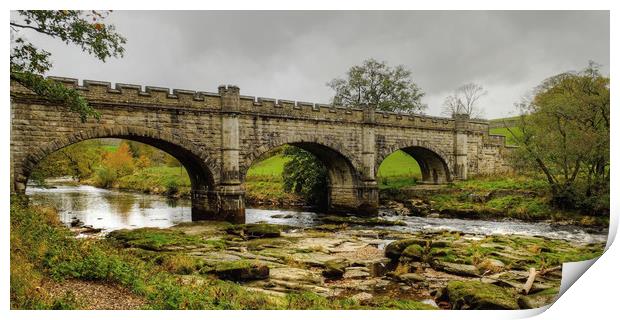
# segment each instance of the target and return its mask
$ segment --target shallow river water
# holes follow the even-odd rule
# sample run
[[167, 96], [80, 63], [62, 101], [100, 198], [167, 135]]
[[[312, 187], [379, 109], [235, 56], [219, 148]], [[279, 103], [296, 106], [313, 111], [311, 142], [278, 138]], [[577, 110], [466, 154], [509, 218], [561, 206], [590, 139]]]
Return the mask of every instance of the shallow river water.
[[[29, 186], [27, 192], [34, 204], [48, 204], [57, 208], [62, 222], [68, 225], [77, 218], [87, 225], [107, 231], [126, 228], [153, 227], [166, 228], [182, 222], [191, 221], [191, 202], [185, 199], [171, 200], [163, 196], [104, 189], [83, 185], [74, 186], [58, 185], [54, 188], [46, 189]], [[497, 221], [434, 218], [394, 215], [388, 210], [380, 210], [381, 218], [392, 220], [403, 220], [407, 226], [397, 226], [375, 227], [411, 232], [440, 230], [461, 231], [465, 233], [485, 235], [496, 234], [509, 234], [541, 236], [578, 242], [593, 242], [606, 241], [608, 230], [591, 230], [573, 226], [563, 226], [542, 222], [524, 222], [511, 220]], [[247, 208], [246, 213], [246, 223], [264, 222], [302, 227], [320, 224], [323, 214], [305, 211]]]

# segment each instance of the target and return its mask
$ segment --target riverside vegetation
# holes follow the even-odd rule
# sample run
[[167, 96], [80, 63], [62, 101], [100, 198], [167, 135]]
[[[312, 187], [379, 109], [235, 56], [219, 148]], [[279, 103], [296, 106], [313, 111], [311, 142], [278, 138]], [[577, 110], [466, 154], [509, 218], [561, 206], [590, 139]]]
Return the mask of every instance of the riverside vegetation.
[[[224, 222], [201, 222], [183, 223], [168, 229], [147, 228], [113, 231], [105, 237], [75, 238], [73, 231], [60, 224], [57, 212], [52, 208], [28, 206], [25, 198], [13, 197], [11, 205], [11, 308], [18, 309], [128, 308], [133, 309], [478, 309], [512, 309], [537, 307], [553, 302], [559, 289], [562, 262], [590, 259], [602, 254], [604, 243], [587, 244], [523, 236], [478, 236], [446, 231], [409, 233], [381, 229], [360, 225], [358, 221], [337, 221], [327, 219], [316, 227], [302, 228], [265, 224], [232, 225]], [[115, 295], [94, 300], [78, 288], [100, 286], [105, 292], [112, 291]], [[533, 271], [532, 286], [525, 286]]]

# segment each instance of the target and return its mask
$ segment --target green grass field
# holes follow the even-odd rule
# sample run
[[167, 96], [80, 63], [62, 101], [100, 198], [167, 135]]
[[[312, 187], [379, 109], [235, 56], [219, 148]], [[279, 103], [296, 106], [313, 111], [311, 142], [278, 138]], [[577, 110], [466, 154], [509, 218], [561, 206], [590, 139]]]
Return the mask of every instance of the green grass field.
[[119, 146], [117, 145], [102, 145], [101, 148], [106, 152], [116, 152]]
[[403, 151], [399, 150], [387, 156], [379, 167], [377, 176], [380, 177], [414, 177], [421, 178], [421, 173], [419, 165], [415, 159], [408, 154]]
[[[506, 143], [509, 145], [514, 145], [518, 144], [514, 137], [507, 128], [493, 128], [495, 129], [490, 129], [490, 134], [498, 135], [502, 135], [506, 137]], [[516, 137], [520, 139], [520, 132], [517, 127], [513, 127], [509, 129], [518, 136]]]
[[[420, 168], [417, 162], [405, 152], [399, 150], [388, 156], [383, 162], [379, 168], [378, 173], [378, 180], [381, 188], [398, 188], [415, 185], [415, 181], [421, 178]], [[280, 187], [276, 187], [274, 183], [281, 182], [282, 178], [283, 167], [291, 158], [277, 154], [253, 165], [248, 171], [246, 178], [246, 189], [250, 191], [258, 193], [262, 190], [270, 194], [276, 194], [282, 192]]]
[[280, 154], [278, 154], [264, 160], [254, 164], [250, 168], [247, 173], [247, 179], [254, 180], [252, 179], [266, 178], [270, 181], [275, 181], [273, 180], [281, 181], [282, 174], [284, 166], [291, 159], [288, 157], [286, 157]]

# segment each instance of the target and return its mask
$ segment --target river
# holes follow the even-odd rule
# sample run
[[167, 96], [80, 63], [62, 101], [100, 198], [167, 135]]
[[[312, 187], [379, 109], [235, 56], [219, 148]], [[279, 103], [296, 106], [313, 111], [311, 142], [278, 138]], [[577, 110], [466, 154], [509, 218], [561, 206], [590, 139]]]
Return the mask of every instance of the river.
[[[34, 204], [52, 205], [58, 209], [61, 221], [68, 225], [78, 219], [86, 225], [102, 229], [106, 232], [118, 229], [148, 227], [166, 228], [182, 222], [191, 222], [191, 202], [185, 199], [172, 200], [163, 196], [116, 190], [103, 189], [85, 185], [57, 185], [48, 189], [29, 186], [26, 192]], [[555, 239], [560, 239], [583, 243], [604, 242], [607, 238], [607, 230], [592, 230], [581, 227], [559, 225], [543, 222], [526, 222], [513, 220], [491, 221], [417, 217], [413, 216], [399, 216], [386, 209], [381, 209], [380, 216], [385, 219], [405, 221], [407, 226], [392, 226], [376, 227], [410, 232], [443, 230], [460, 231], [469, 234], [487, 235], [496, 234], [507, 234], [539, 236]], [[246, 213], [246, 223], [264, 222], [302, 227], [320, 224], [324, 214], [305, 211], [247, 208]]]

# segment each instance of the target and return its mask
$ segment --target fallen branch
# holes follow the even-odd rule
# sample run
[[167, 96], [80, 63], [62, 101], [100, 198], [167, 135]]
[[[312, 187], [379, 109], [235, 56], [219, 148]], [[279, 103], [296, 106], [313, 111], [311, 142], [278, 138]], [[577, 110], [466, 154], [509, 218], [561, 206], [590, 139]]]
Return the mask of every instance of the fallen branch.
[[560, 265], [561, 266], [557, 266], [550, 268], [541, 270], [539, 273], [541, 275], [545, 275], [547, 273], [559, 270], [561, 270], [562, 266]]
[[532, 267], [532, 268], [529, 269], [529, 275], [527, 280], [523, 287], [523, 293], [527, 295], [531, 289], [532, 286], [535, 280], [537, 274], [536, 269]]

